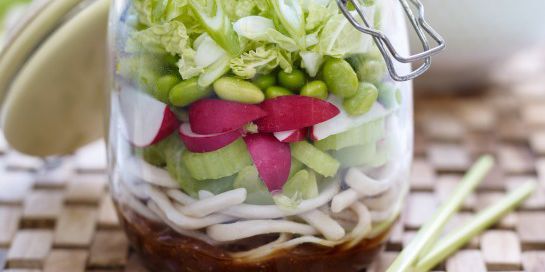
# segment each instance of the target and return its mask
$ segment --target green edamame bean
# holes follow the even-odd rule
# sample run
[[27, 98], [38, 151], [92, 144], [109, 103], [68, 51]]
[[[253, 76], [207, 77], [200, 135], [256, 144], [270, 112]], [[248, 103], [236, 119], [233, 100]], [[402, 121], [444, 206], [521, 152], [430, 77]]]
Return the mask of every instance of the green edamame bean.
[[265, 74], [267, 75], [262, 75], [254, 79], [253, 83], [257, 86], [262, 90], [265, 90], [270, 87], [275, 85], [276, 83], [276, 79], [275, 75], [271, 74]]
[[179, 107], [183, 107], [188, 105], [196, 101], [209, 95], [210, 91], [206, 89], [201, 88], [198, 84], [198, 78], [192, 78], [187, 80], [186, 80], [179, 83], [172, 88], [169, 94], [169, 100], [172, 105]]
[[222, 77], [214, 82], [213, 86], [216, 93], [219, 97], [225, 100], [240, 102], [241, 103], [254, 104], [262, 102], [265, 98], [263, 92], [255, 85], [248, 81], [242, 79], [231, 77]]
[[293, 69], [292, 73], [287, 73], [281, 70], [278, 74], [278, 81], [281, 86], [293, 91], [297, 91], [305, 85], [306, 81], [305, 75], [302, 71], [297, 69]]
[[359, 85], [356, 93], [353, 97], [347, 98], [343, 101], [343, 107], [348, 114], [351, 115], [356, 116], [364, 114], [368, 112], [376, 101], [378, 97], [378, 90], [373, 84], [365, 82], [361, 82]]
[[323, 81], [319, 80], [315, 80], [306, 84], [302, 89], [300, 95], [312, 97], [325, 100], [328, 96], [327, 86]]
[[281, 96], [292, 95], [294, 94], [287, 89], [282, 87], [276, 86], [272, 86], [268, 88], [267, 87], [265, 94], [266, 98], [269, 99], [275, 98]]
[[170, 74], [161, 77], [157, 80], [156, 84], [156, 88], [154, 94], [156, 98], [164, 103], [168, 103], [169, 99], [169, 94], [171, 90], [174, 86], [180, 82], [180, 81], [179, 77], [175, 75]]
[[343, 59], [332, 58], [327, 60], [323, 67], [323, 76], [324, 80], [327, 85], [328, 89], [335, 95], [342, 98], [347, 98], [355, 95], [358, 88], [358, 79], [356, 74], [348, 62]]
[[361, 81], [365, 81], [375, 83], [381, 82], [386, 73], [386, 66], [383, 60], [375, 60], [369, 59], [359, 68], [361, 69], [357, 71], [358, 77]]
[[398, 105], [397, 93], [398, 89], [395, 85], [395, 84], [390, 82], [386, 82], [378, 85], [379, 94], [378, 96], [378, 100], [385, 108], [390, 109]]

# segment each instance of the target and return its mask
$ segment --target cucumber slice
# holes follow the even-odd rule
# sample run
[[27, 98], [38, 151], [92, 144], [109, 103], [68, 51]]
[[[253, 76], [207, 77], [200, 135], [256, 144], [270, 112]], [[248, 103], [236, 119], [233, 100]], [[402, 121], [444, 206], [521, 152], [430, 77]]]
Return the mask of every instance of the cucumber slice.
[[348, 167], [368, 165], [375, 160], [375, 157], [377, 153], [377, 146], [375, 142], [368, 144], [344, 148], [335, 152], [333, 156], [337, 158], [340, 162], [343, 168]]
[[245, 188], [247, 192], [247, 197], [245, 202], [251, 204], [274, 204], [272, 196], [266, 187], [263, 182], [259, 177], [257, 169], [254, 164], [243, 168], [236, 176], [234, 183], [234, 188]]
[[313, 170], [322, 175], [326, 177], [330, 177], [335, 175], [339, 167], [339, 162], [332, 157], [328, 154], [320, 150], [311, 144], [305, 141], [293, 143], [291, 145], [292, 156]]
[[284, 184], [283, 189], [283, 194], [291, 198], [297, 194], [301, 196], [303, 200], [304, 199], [308, 199], [313, 198], [318, 196], [318, 185], [316, 179], [316, 177], [312, 171], [300, 170], [291, 178]]
[[324, 151], [329, 150], [339, 150], [348, 147], [358, 145], [364, 145], [369, 143], [373, 143], [380, 139], [384, 136], [385, 130], [385, 123], [384, 118], [380, 118], [369, 122], [352, 129], [343, 132], [338, 134], [332, 135], [324, 139], [317, 141], [314, 143], [316, 147]]
[[230, 176], [240, 171], [244, 167], [252, 164], [247, 148], [243, 140], [240, 139], [222, 148], [212, 152], [200, 153], [194, 153], [186, 150], [183, 154], [182, 159], [192, 177], [198, 180], [217, 179]]

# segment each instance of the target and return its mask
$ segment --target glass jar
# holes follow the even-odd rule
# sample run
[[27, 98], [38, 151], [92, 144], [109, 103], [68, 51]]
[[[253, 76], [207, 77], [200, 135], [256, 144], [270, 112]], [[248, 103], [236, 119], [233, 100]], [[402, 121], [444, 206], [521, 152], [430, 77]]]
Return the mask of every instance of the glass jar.
[[[390, 78], [383, 59], [370, 36], [357, 31], [340, 12], [334, 0], [178, 0], [164, 1], [142, 0], [114, 0], [110, 20], [110, 40], [112, 76], [109, 140], [112, 192], [121, 220], [133, 246], [152, 271], [358, 271], [368, 266], [387, 240], [391, 227], [398, 217], [408, 188], [409, 168], [412, 156], [412, 82], [395, 82]], [[364, 1], [366, 18], [391, 38], [404, 55], [409, 53], [403, 12], [396, 0]], [[400, 71], [409, 71], [409, 65], [396, 65]]]

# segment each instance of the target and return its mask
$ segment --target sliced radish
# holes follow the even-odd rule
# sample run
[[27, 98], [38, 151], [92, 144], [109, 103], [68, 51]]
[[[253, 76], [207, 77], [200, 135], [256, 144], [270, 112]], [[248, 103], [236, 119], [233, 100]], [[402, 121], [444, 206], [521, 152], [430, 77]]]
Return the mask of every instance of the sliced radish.
[[250, 134], [243, 139], [246, 143], [252, 159], [258, 171], [260, 177], [264, 182], [271, 194], [282, 190], [283, 185], [287, 182], [289, 176], [291, 164], [291, 154], [289, 144], [280, 142], [274, 137], [268, 134]]
[[336, 116], [340, 111], [335, 105], [323, 100], [311, 97], [294, 95], [282, 96], [272, 99], [264, 101], [260, 106], [268, 115], [256, 121], [260, 131], [265, 132], [276, 132], [300, 129], [306, 127], [312, 126], [330, 119]]
[[327, 101], [341, 109], [339, 114], [333, 118], [315, 125], [310, 130], [310, 138], [313, 140], [321, 140], [329, 136], [340, 133], [363, 124], [388, 115], [391, 111], [386, 109], [379, 103], [374, 103], [370, 110], [366, 113], [362, 115], [354, 117], [348, 115], [342, 108], [342, 100], [330, 95]]
[[266, 113], [258, 106], [216, 99], [202, 99], [192, 104], [189, 109], [189, 118], [191, 129], [194, 132], [200, 134], [211, 134], [229, 132], [241, 128], [247, 123], [253, 121], [266, 115]]
[[151, 145], [163, 139], [168, 136], [178, 128], [179, 123], [174, 114], [167, 105], [140, 91], [133, 89], [123, 89], [120, 95], [120, 104], [121, 110], [125, 123], [125, 132], [129, 141], [136, 146], [142, 147]]
[[214, 151], [223, 147], [233, 142], [237, 139], [242, 136], [241, 129], [237, 129], [227, 132], [223, 133], [209, 134], [205, 135], [194, 133], [191, 129], [189, 123], [185, 123], [180, 126], [179, 131], [179, 135], [188, 150], [192, 152], [198, 153], [209, 152]]
[[288, 143], [300, 141], [304, 140], [306, 137], [308, 130], [307, 128], [303, 128], [301, 129], [293, 130], [278, 132], [274, 132], [274, 135], [279, 141]]

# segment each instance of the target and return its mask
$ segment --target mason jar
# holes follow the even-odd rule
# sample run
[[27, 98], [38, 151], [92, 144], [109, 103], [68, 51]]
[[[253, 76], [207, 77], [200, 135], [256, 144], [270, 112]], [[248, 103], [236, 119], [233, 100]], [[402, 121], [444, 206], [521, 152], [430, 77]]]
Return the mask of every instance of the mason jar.
[[[360, 32], [349, 23], [334, 0], [114, 0], [110, 14], [111, 94], [108, 137], [112, 194], [122, 223], [132, 245], [145, 264], [154, 271], [358, 271], [367, 267], [381, 250], [394, 223], [399, 217], [404, 198], [407, 193], [412, 150], [413, 128], [411, 81], [397, 82], [390, 77], [384, 60], [371, 36]], [[367, 22], [386, 34], [403, 54], [409, 54], [404, 14], [397, 0], [362, 1]], [[409, 71], [409, 64], [397, 64], [398, 71]]]

